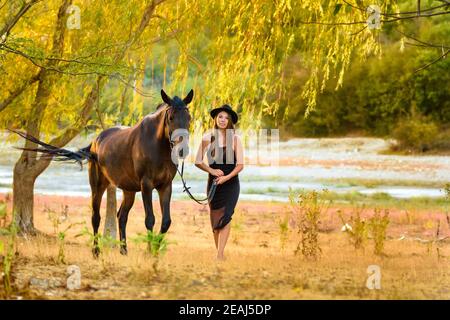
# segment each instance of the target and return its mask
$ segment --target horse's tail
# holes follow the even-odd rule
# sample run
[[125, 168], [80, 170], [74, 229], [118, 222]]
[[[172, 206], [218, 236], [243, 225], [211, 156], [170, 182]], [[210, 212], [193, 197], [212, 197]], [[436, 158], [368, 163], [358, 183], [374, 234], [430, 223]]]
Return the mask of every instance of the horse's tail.
[[26, 139], [37, 144], [42, 147], [34, 148], [23, 148], [17, 147], [17, 149], [28, 151], [33, 151], [41, 153], [43, 158], [50, 158], [54, 161], [68, 161], [72, 160], [80, 164], [81, 168], [83, 165], [83, 161], [86, 160], [96, 160], [96, 156], [94, 153], [90, 152], [91, 144], [88, 146], [77, 151], [72, 151], [63, 148], [59, 148], [43, 142], [29, 134], [19, 131], [12, 129], [8, 129]]

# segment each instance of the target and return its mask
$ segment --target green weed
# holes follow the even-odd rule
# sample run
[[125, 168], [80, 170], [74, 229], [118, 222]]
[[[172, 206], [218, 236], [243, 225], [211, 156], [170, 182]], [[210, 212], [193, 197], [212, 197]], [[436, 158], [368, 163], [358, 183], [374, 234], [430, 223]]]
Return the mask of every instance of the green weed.
[[377, 255], [382, 255], [384, 248], [384, 243], [386, 238], [386, 234], [387, 228], [390, 222], [389, 217], [389, 210], [384, 210], [384, 214], [382, 217], [380, 209], [374, 209], [374, 215], [369, 219], [368, 224], [369, 230], [374, 241], [374, 253]]

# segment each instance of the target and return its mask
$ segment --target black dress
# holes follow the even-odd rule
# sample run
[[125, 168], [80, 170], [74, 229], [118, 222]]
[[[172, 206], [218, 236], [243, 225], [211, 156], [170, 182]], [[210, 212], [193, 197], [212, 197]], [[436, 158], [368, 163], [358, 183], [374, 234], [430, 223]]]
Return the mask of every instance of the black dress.
[[[239, 197], [240, 189], [239, 177], [236, 175], [224, 183], [217, 186], [214, 196], [209, 204], [211, 225], [213, 231], [224, 228], [231, 220]], [[212, 158], [208, 156], [208, 161], [211, 168], [215, 169], [219, 169], [223, 171], [224, 175], [227, 175], [233, 171], [236, 166], [236, 153], [233, 151], [232, 159], [233, 161], [229, 163], [226, 162], [226, 147], [218, 147], [219, 154], [215, 157], [213, 152]], [[210, 174], [208, 175], [207, 194], [208, 194], [213, 182], [216, 177]], [[222, 162], [213, 160], [215, 159], [222, 159]]]

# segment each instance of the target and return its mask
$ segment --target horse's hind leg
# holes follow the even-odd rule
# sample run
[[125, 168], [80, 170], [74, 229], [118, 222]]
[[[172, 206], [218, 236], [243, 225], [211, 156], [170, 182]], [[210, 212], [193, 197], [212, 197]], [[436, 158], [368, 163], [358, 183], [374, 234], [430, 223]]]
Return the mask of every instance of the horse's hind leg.
[[135, 197], [135, 192], [131, 192], [123, 191], [124, 198], [117, 214], [119, 224], [120, 242], [121, 240], [120, 250], [121, 254], [125, 255], [127, 254], [126, 233], [126, 226], [129, 212], [132, 207], [134, 203]]
[[93, 253], [95, 257], [98, 257], [99, 253], [98, 241], [97, 236], [101, 218], [100, 213], [100, 208], [102, 197], [106, 189], [109, 185], [109, 182], [106, 177], [102, 174], [98, 164], [91, 162], [89, 164], [89, 178], [91, 189], [91, 198], [92, 212], [92, 216], [91, 220], [94, 234]]

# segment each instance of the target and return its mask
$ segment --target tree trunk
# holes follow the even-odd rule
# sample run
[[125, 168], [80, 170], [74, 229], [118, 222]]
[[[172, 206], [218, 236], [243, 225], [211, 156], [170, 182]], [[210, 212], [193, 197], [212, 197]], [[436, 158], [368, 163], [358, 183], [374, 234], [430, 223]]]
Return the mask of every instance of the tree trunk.
[[[33, 219], [34, 186], [36, 178], [50, 165], [50, 159], [37, 159], [37, 152], [24, 150], [15, 165], [13, 177], [13, 211], [15, 215], [15, 220], [19, 228], [19, 233], [35, 235], [37, 232], [34, 226]], [[52, 89], [58, 78], [55, 74], [45, 68], [41, 68], [37, 76], [38, 86], [30, 113], [27, 119], [26, 132], [31, 135], [39, 139], [41, 130], [41, 125]], [[64, 49], [64, 35], [66, 28], [65, 22], [66, 10], [73, 0], [64, 0], [59, 9], [57, 18], [56, 27], [53, 35], [52, 52], [53, 56], [62, 56]], [[30, 149], [36, 148], [36, 144], [27, 140], [25, 142], [25, 148]], [[48, 66], [53, 67], [58, 63], [55, 61], [51, 61]]]
[[117, 231], [116, 214], [117, 210], [116, 195], [116, 188], [113, 186], [109, 186], [107, 189], [107, 203], [105, 223], [104, 230], [104, 235], [106, 236], [108, 235], [114, 239], [116, 239], [117, 235]]
[[15, 214], [14, 218], [17, 226], [19, 227], [20, 233], [25, 234], [36, 235], [37, 232], [34, 226], [33, 220], [34, 192], [34, 185], [36, 177], [32, 169], [28, 169], [25, 161], [18, 161], [14, 168], [13, 177], [14, 181], [13, 186], [13, 211]]
[[[13, 183], [13, 208], [15, 215], [15, 220], [20, 228], [20, 233], [34, 234], [38, 233], [33, 224], [33, 201], [34, 193], [33, 189], [36, 178], [47, 168], [51, 160], [46, 158], [37, 158], [36, 152], [23, 150], [20, 158], [16, 163], [14, 170]], [[37, 75], [38, 83], [38, 88], [36, 94], [27, 123], [26, 129], [27, 133], [39, 139], [41, 130], [41, 124], [51, 91], [58, 78], [56, 74], [52, 73], [51, 68], [42, 67]], [[61, 148], [76, 136], [88, 120], [94, 105], [98, 98], [99, 85], [93, 88], [85, 100], [79, 121], [74, 126], [70, 126], [59, 136], [53, 139], [50, 144]], [[66, 14], [68, 6], [72, 3], [72, 0], [64, 0], [58, 11], [56, 27], [53, 36], [52, 55], [56, 57], [62, 57], [64, 50], [64, 36], [66, 28]], [[153, 1], [145, 10], [139, 26], [132, 36], [125, 45], [123, 49], [115, 58], [117, 62], [121, 61], [130, 47], [140, 36], [143, 32], [152, 16], [155, 9], [162, 1]], [[109, 222], [109, 228], [110, 232], [116, 232], [115, 214], [116, 210], [113, 210], [114, 216], [114, 229]], [[36, 144], [26, 140], [25, 144], [25, 148], [35, 148]], [[53, 67], [58, 64], [58, 60], [50, 61], [47, 67]], [[113, 201], [115, 207], [115, 196], [110, 198], [112, 209]], [[101, 82], [105, 76], [98, 76], [97, 83]], [[112, 213], [110, 208], [107, 220], [110, 221]]]

